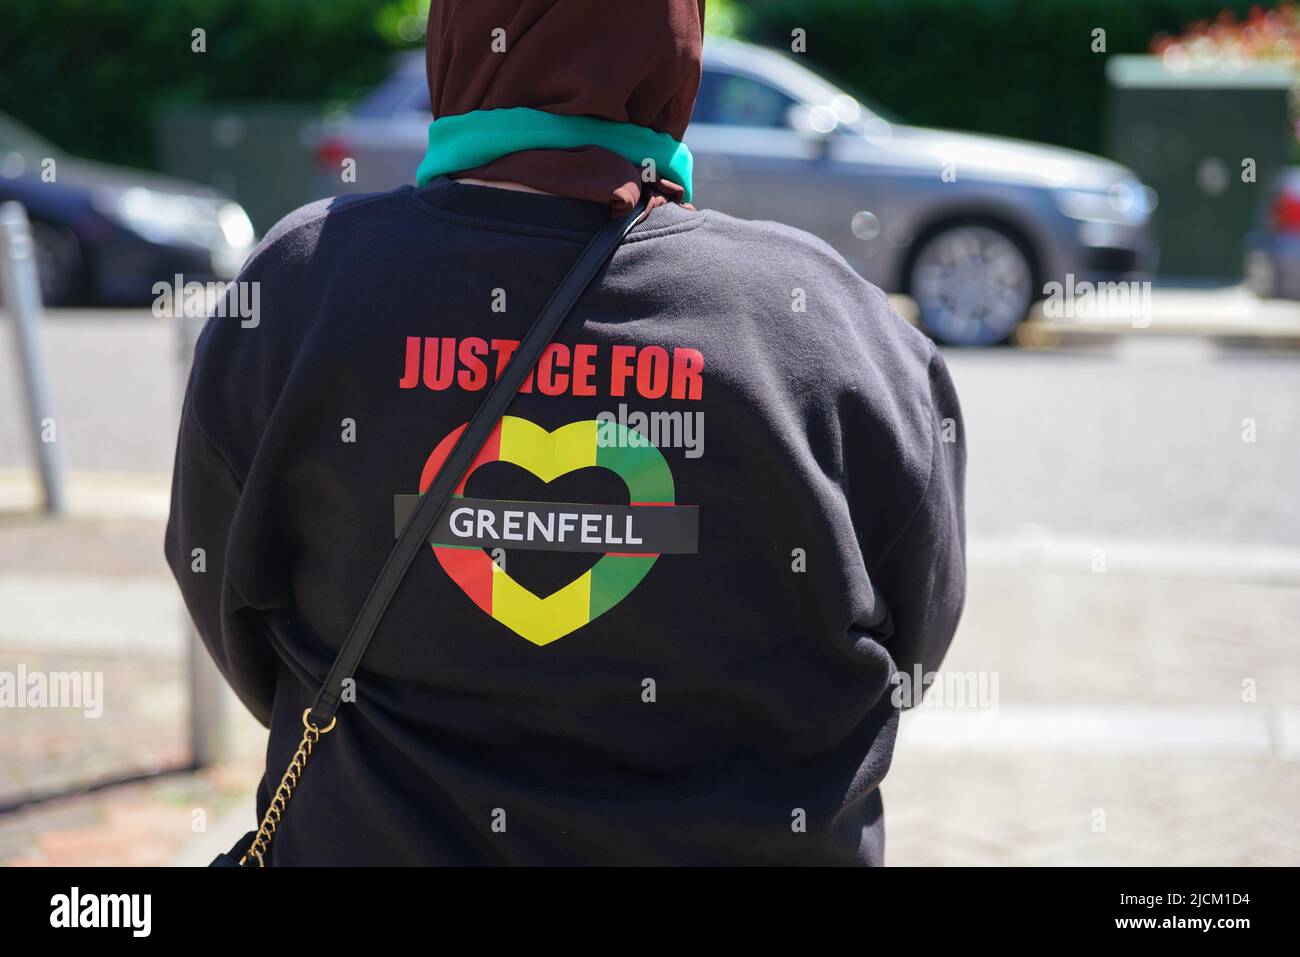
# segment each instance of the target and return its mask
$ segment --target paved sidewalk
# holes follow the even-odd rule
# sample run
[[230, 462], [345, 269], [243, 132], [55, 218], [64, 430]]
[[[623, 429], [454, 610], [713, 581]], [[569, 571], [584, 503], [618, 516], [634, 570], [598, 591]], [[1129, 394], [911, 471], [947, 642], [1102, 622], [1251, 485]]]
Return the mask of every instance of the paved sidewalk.
[[1045, 749], [1020, 753], [989, 753], [979, 749], [922, 749], [901, 745], [883, 790], [887, 827], [886, 861], [889, 865], [1294, 866], [1300, 863], [1300, 824], [1297, 820], [1296, 796], [1300, 791], [1300, 764], [1269, 759], [1080, 753], [1065, 749]]
[[1051, 571], [1014, 571], [975, 566], [967, 614], [943, 672], [997, 674], [997, 711], [923, 707], [904, 715], [895, 762], [883, 788], [888, 833], [887, 860], [892, 865], [951, 864], [1300, 865], [1300, 664], [1294, 624], [1300, 620], [1300, 587]]
[[1147, 302], [1136, 296], [1122, 298], [1113, 309], [1103, 295], [1095, 300], [1085, 316], [1045, 318], [1043, 305], [1036, 306], [1028, 321], [1017, 330], [1017, 342], [1033, 348], [1053, 348], [1109, 341], [1129, 336], [1143, 337], [1160, 336], [1189, 337], [1240, 348], [1292, 351], [1300, 348], [1300, 303], [1277, 299], [1261, 299], [1243, 285], [1207, 289], [1168, 287], [1154, 287]]
[[203, 866], [255, 823], [250, 781], [256, 780], [261, 762], [245, 760], [227, 763], [195, 773], [172, 775], [36, 805], [0, 817], [0, 866], [158, 866], [172, 864]]
[[79, 672], [102, 676], [102, 700], [97, 708], [8, 708], [0, 712], [0, 806], [15, 806], [35, 796], [72, 792], [72, 796], [29, 805], [0, 816], [0, 865], [158, 865], [185, 858], [188, 851], [214, 841], [227, 843], [253, 823], [252, 789], [260, 773], [266, 734], [228, 694], [225, 731], [228, 760], [204, 771], [171, 774], [78, 795], [77, 790], [96, 783], [188, 766], [185, 656], [186, 626], [183, 609], [161, 555], [162, 521], [150, 514], [148, 488], [131, 493], [116, 500], [123, 517], [96, 517], [83, 513], [59, 521], [10, 510], [0, 517], [0, 672]]

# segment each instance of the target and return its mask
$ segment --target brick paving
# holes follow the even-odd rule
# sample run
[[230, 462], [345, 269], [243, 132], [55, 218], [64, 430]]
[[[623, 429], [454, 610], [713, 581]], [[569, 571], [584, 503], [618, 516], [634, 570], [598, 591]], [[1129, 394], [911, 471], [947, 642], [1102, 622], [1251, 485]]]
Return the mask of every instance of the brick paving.
[[[908, 732], [928, 719], [925, 710], [904, 717], [904, 735], [884, 792], [888, 829], [887, 860], [893, 865], [966, 864], [1276, 865], [1300, 863], [1300, 750], [1284, 733], [1300, 707], [1300, 668], [1295, 641], [1300, 612], [1300, 587], [975, 568], [965, 622], [944, 670], [997, 673], [1004, 731], [1014, 715], [1049, 714], [1065, 708], [1120, 723], [1136, 712], [1135, 740], [1122, 750], [1082, 737], [1056, 742], [995, 735], [974, 743]], [[51, 521], [0, 515], [0, 591], [23, 598], [13, 615], [0, 615], [0, 669], [102, 670], [106, 703], [103, 716], [92, 720], [73, 710], [0, 710], [0, 805], [34, 792], [81, 787], [105, 776], [145, 771], [187, 762], [181, 622], [164, 608], [143, 615], [137, 598], [117, 604], [105, 597], [134, 586], [132, 594], [166, 596], [169, 579], [160, 559], [160, 520], [80, 518]], [[264, 733], [231, 699], [227, 711], [228, 760], [203, 772], [178, 774], [34, 805], [0, 816], [0, 865], [203, 863], [214, 845], [252, 825], [251, 792], [260, 770]], [[1236, 716], [1267, 731], [1210, 748], [1177, 738], [1183, 716]], [[95, 623], [77, 603], [79, 599], [125, 621]], [[1242, 701], [1242, 681], [1254, 681], [1255, 700]], [[131, 634], [134, 623], [163, 634]]]
[[253, 814], [247, 782], [253, 779], [257, 769], [254, 763], [245, 762], [183, 775], [165, 777], [29, 807], [0, 817], [0, 866], [157, 866], [169, 863], [191, 843], [201, 838], [212, 822], [220, 822], [241, 811], [250, 822]]

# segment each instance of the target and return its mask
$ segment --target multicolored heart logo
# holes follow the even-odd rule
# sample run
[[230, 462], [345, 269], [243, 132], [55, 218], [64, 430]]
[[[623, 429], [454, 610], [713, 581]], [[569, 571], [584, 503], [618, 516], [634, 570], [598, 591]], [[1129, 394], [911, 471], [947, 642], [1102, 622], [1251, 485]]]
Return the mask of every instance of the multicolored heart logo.
[[[481, 547], [436, 544], [431, 547], [445, 571], [480, 609], [525, 639], [540, 646], [559, 639], [594, 620], [621, 602], [644, 578], [660, 555], [608, 552], [578, 578], [542, 599], [510, 577]], [[575, 421], [550, 432], [521, 417], [503, 416], [453, 494], [463, 498], [468, 479], [482, 464], [507, 461], [531, 472], [545, 482], [581, 468], [595, 466], [611, 470], [627, 484], [631, 505], [674, 505], [675, 490], [672, 472], [659, 449], [617, 422]], [[426, 492], [463, 430], [464, 424], [445, 437], [428, 458], [421, 477], [420, 492]]]

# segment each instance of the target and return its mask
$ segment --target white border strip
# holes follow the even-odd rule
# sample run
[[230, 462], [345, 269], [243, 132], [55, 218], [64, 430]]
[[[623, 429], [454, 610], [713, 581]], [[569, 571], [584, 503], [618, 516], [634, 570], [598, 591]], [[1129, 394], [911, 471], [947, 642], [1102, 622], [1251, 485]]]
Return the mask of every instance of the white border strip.
[[[1072, 572], [1087, 574], [1163, 578], [1196, 579], [1282, 585], [1300, 585], [1300, 549], [1283, 546], [1218, 544], [1210, 545], [1145, 542], [1116, 542], [1100, 537], [1094, 539], [1026, 537], [978, 540], [967, 544], [968, 563], [974, 568], [1019, 571]], [[1104, 559], [1105, 572], [1093, 571], [1098, 558]]]
[[902, 715], [898, 742], [903, 749], [950, 749], [1003, 752], [1048, 751], [1093, 751], [1113, 755], [1151, 755], [1273, 757], [1289, 761], [1300, 760], [1300, 708], [1273, 708], [1245, 703], [1234, 708], [1005, 706], [994, 712], [955, 711], [921, 708]]

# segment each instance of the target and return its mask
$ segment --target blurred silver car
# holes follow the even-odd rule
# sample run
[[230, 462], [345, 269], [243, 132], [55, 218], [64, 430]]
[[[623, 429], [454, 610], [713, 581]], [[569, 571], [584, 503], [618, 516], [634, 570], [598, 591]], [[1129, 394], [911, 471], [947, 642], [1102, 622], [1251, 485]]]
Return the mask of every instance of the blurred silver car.
[[[776, 220], [807, 230], [833, 246], [865, 277], [889, 292], [905, 293], [915, 300], [921, 325], [937, 339], [951, 344], [987, 345], [1008, 339], [1050, 282], [1100, 282], [1139, 279], [1154, 269], [1156, 252], [1147, 226], [1155, 196], [1132, 172], [1113, 162], [1070, 150], [1002, 138], [913, 127], [896, 122], [785, 54], [741, 42], [710, 39], [705, 43], [702, 82], [692, 122], [684, 138], [696, 157], [695, 204], [745, 218]], [[393, 76], [344, 117], [326, 124], [316, 150], [323, 170], [331, 175], [324, 192], [380, 190], [410, 181], [426, 146], [429, 105], [422, 56], [402, 58]], [[344, 157], [356, 159], [357, 182], [339, 185], [337, 172]]]

